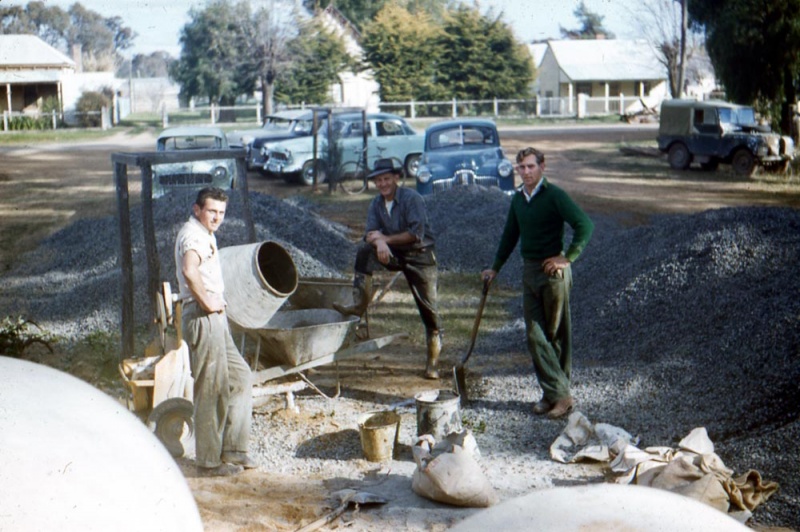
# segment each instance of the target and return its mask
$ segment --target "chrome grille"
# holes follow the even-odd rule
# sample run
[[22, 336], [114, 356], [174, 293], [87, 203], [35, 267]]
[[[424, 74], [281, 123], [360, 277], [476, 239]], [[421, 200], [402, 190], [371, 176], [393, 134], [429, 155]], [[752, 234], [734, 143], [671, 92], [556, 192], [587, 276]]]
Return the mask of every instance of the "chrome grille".
[[175, 173], [177, 174], [159, 175], [158, 179], [159, 184], [163, 186], [191, 186], [205, 184], [209, 185], [213, 183], [213, 179], [212, 175], [203, 173], [199, 174], [189, 173]]
[[498, 177], [492, 176], [486, 176], [476, 175], [472, 170], [459, 170], [454, 173], [453, 177], [446, 179], [436, 180], [432, 183], [434, 192], [438, 192], [451, 189], [458, 186], [476, 185], [489, 187], [494, 186], [499, 187], [500, 183]]

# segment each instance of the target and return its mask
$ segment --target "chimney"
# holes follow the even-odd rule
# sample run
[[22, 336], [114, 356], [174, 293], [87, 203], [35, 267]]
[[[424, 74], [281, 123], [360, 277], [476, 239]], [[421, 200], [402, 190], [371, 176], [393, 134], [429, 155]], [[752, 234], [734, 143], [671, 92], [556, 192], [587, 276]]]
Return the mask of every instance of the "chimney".
[[81, 44], [71, 44], [71, 52], [72, 58], [76, 65], [76, 72], [83, 72], [82, 59], [82, 49]]

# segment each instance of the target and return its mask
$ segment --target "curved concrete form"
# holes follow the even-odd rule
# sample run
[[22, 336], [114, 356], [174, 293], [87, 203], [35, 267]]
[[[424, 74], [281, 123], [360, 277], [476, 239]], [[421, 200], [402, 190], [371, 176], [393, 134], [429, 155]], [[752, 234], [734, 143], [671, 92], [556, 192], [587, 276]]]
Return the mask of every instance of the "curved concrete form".
[[158, 439], [124, 406], [83, 381], [49, 367], [7, 357], [0, 357], [0, 530], [151, 531], [202, 531], [202, 524], [194, 498], [178, 466]]

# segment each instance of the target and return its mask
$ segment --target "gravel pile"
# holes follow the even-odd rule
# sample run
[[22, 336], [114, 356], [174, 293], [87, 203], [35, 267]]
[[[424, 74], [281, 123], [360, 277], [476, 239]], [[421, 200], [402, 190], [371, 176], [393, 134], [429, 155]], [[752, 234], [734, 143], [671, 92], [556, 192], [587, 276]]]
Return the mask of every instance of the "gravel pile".
[[[776, 495], [755, 512], [758, 523], [800, 528], [800, 458], [797, 452], [800, 409], [800, 278], [800, 212], [777, 208], [737, 208], [654, 218], [651, 225], [625, 229], [611, 217], [591, 216], [597, 225], [593, 240], [574, 268], [573, 315], [575, 332], [574, 393], [580, 410], [592, 421], [615, 424], [641, 437], [641, 445], [673, 445], [696, 427], [706, 427], [720, 457], [739, 474], [753, 468], [782, 486]], [[474, 401], [462, 413], [466, 423], [475, 429], [487, 474], [503, 499], [558, 482], [600, 480], [600, 475], [582, 466], [564, 466], [550, 462], [547, 450], [564, 425], [530, 415], [530, 404], [540, 396], [523, 343], [524, 325], [519, 318], [500, 330], [482, 333], [468, 368]], [[81, 220], [51, 237], [4, 278], [0, 306], [4, 314], [23, 313], [66, 337], [98, 328], [112, 329], [118, 326], [117, 219]], [[358, 413], [386, 406], [385, 398], [345, 397], [332, 404], [314, 395], [301, 398], [301, 415], [322, 421], [311, 435], [307, 424], [277, 413], [255, 417], [254, 450], [265, 471], [358, 478], [369, 468], [361, 458], [356, 432], [342, 427], [354, 427]], [[293, 253], [301, 275], [349, 277], [354, 249], [346, 229], [319, 217], [308, 203], [252, 194], [252, 205], [259, 240], [276, 240]], [[438, 234], [437, 250], [442, 271], [476, 272], [491, 262], [510, 200], [498, 191], [471, 189], [441, 194], [427, 200], [430, 217]], [[155, 218], [164, 279], [174, 280], [171, 249], [175, 234], [188, 215], [192, 197], [170, 196], [159, 200]], [[245, 230], [238, 196], [234, 195], [218, 238], [221, 246], [245, 243]], [[140, 213], [133, 212], [138, 287], [144, 284]], [[513, 285], [519, 284], [521, 264], [516, 252], [497, 280]], [[401, 441], [414, 442], [413, 405], [399, 408], [403, 416]], [[393, 473], [409, 477], [414, 465], [407, 460], [393, 463]], [[512, 315], [521, 317], [521, 302], [510, 302]], [[399, 510], [389, 505], [383, 515]]]

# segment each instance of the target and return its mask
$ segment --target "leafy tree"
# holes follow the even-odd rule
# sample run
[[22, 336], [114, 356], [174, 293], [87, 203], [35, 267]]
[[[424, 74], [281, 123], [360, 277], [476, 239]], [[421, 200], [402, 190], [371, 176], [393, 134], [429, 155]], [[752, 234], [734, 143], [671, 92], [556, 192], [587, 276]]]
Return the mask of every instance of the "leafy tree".
[[442, 87], [436, 84], [436, 75], [437, 63], [441, 56], [441, 48], [435, 44], [443, 37], [441, 28], [433, 24], [428, 14], [423, 12], [415, 15], [395, 4], [387, 4], [377, 15], [374, 21], [365, 27], [361, 44], [365, 52], [365, 58], [371, 67], [380, 86], [380, 96], [382, 101], [432, 100], [444, 96]]
[[481, 14], [476, 8], [462, 6], [448, 13], [440, 38], [436, 41], [441, 53], [438, 69], [437, 83], [441, 84], [448, 95], [461, 99], [513, 98], [528, 95], [534, 75], [534, 67], [527, 47], [516, 40], [509, 26], [496, 17]]
[[67, 12], [56, 6], [49, 7], [39, 1], [31, 1], [25, 7], [17, 6], [0, 7], [0, 34], [34, 34], [52, 46], [71, 56], [73, 46], [80, 46], [84, 70], [105, 70], [111, 68], [119, 58], [119, 52], [131, 47], [136, 35], [131, 29], [123, 25], [122, 19], [118, 17], [105, 18], [96, 12], [85, 8], [79, 3], [74, 3]]
[[303, 0], [303, 6], [310, 11], [314, 12], [320, 9], [324, 9], [333, 4], [338, 11], [360, 30], [370, 21], [371, 21], [387, 2], [387, 0]]
[[780, 116], [779, 125], [781, 130], [786, 133], [792, 132], [792, 105], [796, 104], [800, 66], [800, 0], [765, 0], [757, 2], [750, 0], [692, 0], [689, 4], [689, 15], [693, 23], [704, 27], [709, 55], [730, 99], [740, 103], [755, 103], [774, 118]]
[[300, 33], [288, 43], [288, 53], [293, 59], [288, 69], [279, 77], [275, 99], [288, 103], [313, 102], [326, 102], [330, 100], [330, 86], [340, 81], [339, 74], [347, 69], [354, 70], [357, 65], [347, 52], [343, 40], [331, 30], [326, 29], [318, 17], [300, 23]]
[[614, 39], [614, 34], [606, 30], [603, 26], [602, 22], [604, 17], [597, 14], [588, 9], [584, 2], [582, 1], [576, 8], [573, 13], [576, 18], [581, 24], [581, 28], [576, 30], [570, 30], [560, 27], [561, 32], [563, 37], [569, 39], [595, 39], [599, 36], [603, 36], [610, 39]]
[[111, 100], [107, 94], [102, 92], [88, 91], [81, 94], [76, 104], [76, 110], [79, 114], [79, 121], [82, 127], [99, 127], [102, 123], [102, 119], [100, 113], [103, 107], [110, 108], [111, 104]]
[[[250, 5], [244, 1], [234, 5], [226, 0], [214, 0], [201, 10], [194, 8], [190, 11], [191, 21], [182, 28], [180, 39], [182, 50], [180, 59], [174, 63], [171, 73], [172, 77], [181, 84], [181, 98], [188, 99], [198, 96], [207, 96], [210, 102], [224, 106], [232, 106], [239, 95], [252, 93], [256, 85], [257, 72], [252, 67], [252, 58], [248, 54], [248, 48], [245, 42], [246, 32], [251, 23]], [[233, 112], [226, 112], [221, 118], [233, 121]]]
[[250, 67], [257, 75], [262, 93], [262, 109], [265, 115], [272, 112], [274, 104], [274, 88], [277, 81], [290, 67], [294, 59], [289, 49], [289, 42], [297, 35], [297, 23], [298, 13], [289, 11], [288, 5], [277, 0], [273, 0], [268, 8], [263, 6], [258, 10], [250, 24], [246, 26], [246, 36], [244, 40], [245, 52], [250, 59]]

